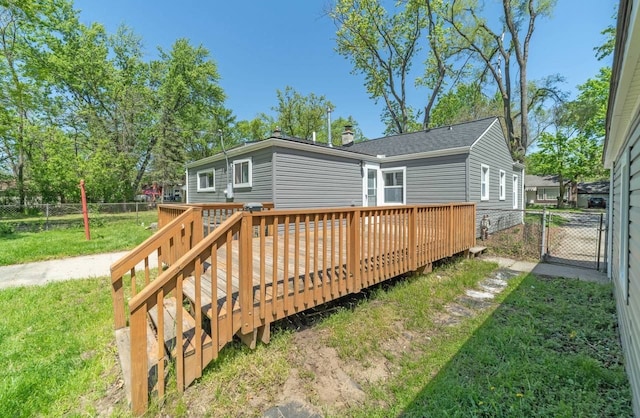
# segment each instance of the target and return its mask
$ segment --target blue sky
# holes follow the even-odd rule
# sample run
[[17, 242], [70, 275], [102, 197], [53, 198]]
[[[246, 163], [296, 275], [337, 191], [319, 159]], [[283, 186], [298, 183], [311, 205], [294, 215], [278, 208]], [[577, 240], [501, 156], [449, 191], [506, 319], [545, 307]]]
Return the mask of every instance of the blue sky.
[[[276, 90], [289, 85], [303, 94], [325, 95], [336, 107], [332, 117], [352, 115], [367, 138], [374, 138], [383, 135], [384, 126], [380, 121], [381, 105], [368, 98], [361, 76], [353, 75], [350, 62], [335, 52], [335, 25], [324, 14], [328, 0], [250, 0], [246, 1], [176, 0], [75, 0], [75, 7], [81, 11], [80, 17], [83, 23], [101, 22], [112, 34], [120, 24], [125, 24], [142, 37], [148, 60], [157, 57], [157, 46], [168, 50], [177, 38], [189, 38], [194, 45], [205, 45], [218, 66], [222, 86], [227, 96], [226, 106], [232, 109], [238, 120], [251, 119], [261, 112], [272, 113], [271, 109], [276, 103]], [[599, 32], [613, 22], [612, 17], [617, 0], [559, 0], [552, 18], [539, 21], [532, 39], [528, 73], [529, 79], [538, 79], [558, 72], [566, 78], [564, 89], [575, 95], [575, 87], [595, 75], [603, 63], [595, 60], [593, 48], [604, 41]], [[410, 97], [413, 105], [420, 107], [427, 92], [415, 90]], [[496, 0], [486, 0], [489, 10], [497, 4]]]

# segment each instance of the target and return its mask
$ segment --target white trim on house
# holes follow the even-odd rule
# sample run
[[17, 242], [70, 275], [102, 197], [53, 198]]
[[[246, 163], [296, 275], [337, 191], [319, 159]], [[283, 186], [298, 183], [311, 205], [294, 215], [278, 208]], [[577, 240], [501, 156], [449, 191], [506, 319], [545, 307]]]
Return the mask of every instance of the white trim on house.
[[469, 150], [470, 152], [476, 144], [481, 140], [488, 131], [492, 128], [495, 123], [499, 123], [499, 119], [497, 117], [474, 142], [470, 145]]
[[[382, 189], [382, 193], [379, 193], [378, 197], [379, 201], [381, 201], [380, 205], [406, 205], [406, 167], [395, 167], [393, 168], [387, 168], [380, 170], [380, 176], [382, 181], [380, 183], [380, 188]], [[397, 190], [399, 187], [401, 190], [401, 201], [387, 201], [387, 190], [393, 189]], [[394, 173], [402, 173], [400, 180], [402, 184], [387, 185], [387, 174], [391, 174]], [[393, 176], [393, 180], [394, 182], [398, 180], [399, 177]]]
[[[196, 176], [196, 188], [197, 192], [210, 192], [215, 191], [215, 168], [207, 168], [209, 169], [201, 170], [197, 171]], [[201, 178], [202, 174], [207, 176], [203, 178], [206, 179], [206, 185], [204, 186], [201, 185]]]
[[519, 182], [518, 175], [514, 174], [513, 177], [513, 209], [518, 209], [518, 205], [519, 195], [518, 190], [519, 192]]
[[[244, 158], [242, 159], [234, 160], [232, 163], [233, 185], [234, 189], [237, 188], [252, 188], [252, 158]], [[242, 167], [246, 162], [247, 166], [247, 178], [245, 179], [243, 175], [242, 171], [240, 171], [240, 179], [237, 178], [236, 173], [236, 166], [239, 165]]]
[[[381, 169], [378, 163], [367, 163], [362, 166], [363, 186], [363, 207], [369, 207], [369, 199], [371, 192], [375, 193], [375, 206], [406, 205], [406, 194], [407, 190], [406, 173], [406, 166], [398, 167], [392, 167]], [[386, 201], [386, 190], [391, 189], [402, 189], [401, 198], [402, 201]], [[391, 173], [403, 173], [400, 178], [394, 177], [394, 181], [400, 180], [401, 184], [396, 184], [389, 186], [386, 183], [387, 180], [386, 175]], [[372, 178], [375, 182], [373, 189], [369, 187], [369, 172], [374, 173]]]
[[[363, 192], [362, 203], [363, 207], [369, 207], [369, 191], [372, 190], [375, 195], [375, 201], [372, 206], [378, 206], [379, 199], [380, 193], [379, 194], [380, 176], [380, 165], [376, 163], [366, 163], [362, 166], [363, 186]], [[370, 190], [368, 181], [369, 179], [369, 171], [374, 172], [373, 180], [375, 180], [375, 185]]]
[[481, 164], [480, 183], [480, 201], [488, 201], [490, 198], [490, 167], [485, 164]]
[[503, 170], [499, 170], [499, 200], [502, 201], [506, 200], [506, 172]]

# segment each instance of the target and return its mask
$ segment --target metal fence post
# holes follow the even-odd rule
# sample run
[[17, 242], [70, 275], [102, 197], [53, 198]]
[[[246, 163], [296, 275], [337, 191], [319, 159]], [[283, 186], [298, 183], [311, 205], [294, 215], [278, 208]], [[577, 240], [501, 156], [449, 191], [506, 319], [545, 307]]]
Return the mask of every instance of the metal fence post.
[[47, 203], [45, 207], [46, 219], [45, 226], [45, 230], [48, 230], [49, 228], [49, 204]]
[[546, 208], [547, 207], [543, 208], [542, 219], [542, 234], [540, 255], [540, 259], [544, 261], [545, 257], [545, 252], [546, 232]]
[[136, 219], [136, 224], [139, 224], [139, 210], [138, 206], [140, 204], [137, 202], [135, 203]]

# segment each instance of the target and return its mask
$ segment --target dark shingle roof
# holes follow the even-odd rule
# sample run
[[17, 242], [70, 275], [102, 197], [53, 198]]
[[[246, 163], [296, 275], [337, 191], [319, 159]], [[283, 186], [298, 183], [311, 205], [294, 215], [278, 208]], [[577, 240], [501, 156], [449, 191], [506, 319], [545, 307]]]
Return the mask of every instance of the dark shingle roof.
[[436, 151], [462, 147], [470, 147], [497, 118], [493, 117], [475, 121], [410, 133], [389, 136], [357, 143], [345, 148], [351, 151], [374, 155], [380, 155], [393, 156]]

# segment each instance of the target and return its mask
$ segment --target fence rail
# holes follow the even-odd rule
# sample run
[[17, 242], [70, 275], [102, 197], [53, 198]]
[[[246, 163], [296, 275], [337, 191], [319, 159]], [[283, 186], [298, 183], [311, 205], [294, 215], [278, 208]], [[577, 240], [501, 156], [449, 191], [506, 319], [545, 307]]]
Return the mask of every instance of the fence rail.
[[[82, 204], [32, 204], [21, 207], [17, 205], [0, 205], [0, 223], [7, 224], [17, 231], [37, 231], [78, 226], [82, 224]], [[129, 217], [140, 223], [140, 213], [155, 213], [156, 207], [147, 203], [135, 202], [127, 203], [94, 203], [87, 205], [89, 219], [105, 218], [112, 215], [116, 217], [120, 216]]]

